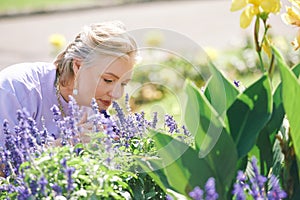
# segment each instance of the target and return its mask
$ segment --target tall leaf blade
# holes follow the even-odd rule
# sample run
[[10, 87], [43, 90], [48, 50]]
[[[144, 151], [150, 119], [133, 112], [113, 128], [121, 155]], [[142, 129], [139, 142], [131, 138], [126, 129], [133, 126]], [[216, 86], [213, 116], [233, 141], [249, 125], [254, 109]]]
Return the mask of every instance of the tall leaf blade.
[[300, 94], [300, 84], [296, 77], [291, 70], [285, 63], [282, 57], [279, 52], [275, 49], [274, 49], [276, 56], [277, 61], [279, 68], [282, 81], [282, 96], [284, 108], [286, 112], [286, 114], [290, 124], [290, 133], [293, 141], [294, 149], [296, 154], [298, 169], [298, 174], [300, 174], [300, 122], [298, 112], [300, 109], [300, 100], [299, 102]]
[[185, 85], [185, 91], [187, 94], [188, 98], [185, 113], [185, 122], [189, 130], [195, 137], [196, 149], [200, 151], [203, 157], [210, 151], [217, 141], [222, 131], [225, 126], [222, 118], [214, 109], [210, 104], [204, 95], [200, 92], [198, 88], [189, 81], [187, 81]]
[[227, 194], [233, 179], [234, 179], [236, 171], [237, 160], [238, 156], [235, 144], [231, 137], [226, 131], [224, 128], [217, 142], [212, 149], [207, 155], [204, 159], [209, 163], [209, 165], [213, 171], [214, 172], [214, 176], [216, 180], [217, 188], [219, 195], [221, 199], [226, 199], [225, 198]]
[[[274, 160], [276, 162], [278, 161], [272, 159], [273, 155], [272, 149], [273, 149], [274, 144], [275, 140], [275, 136], [278, 132], [282, 124], [285, 113], [284, 109], [281, 95], [282, 91], [282, 83], [280, 83], [277, 87], [273, 95], [273, 108], [272, 115], [269, 121], [259, 135], [259, 137], [257, 141], [257, 146], [259, 147], [260, 151], [260, 157], [261, 173], [267, 176], [268, 172], [273, 165]], [[293, 73], [298, 77], [300, 73], [300, 64], [299, 64], [292, 68]]]
[[209, 64], [209, 68], [212, 75], [205, 89], [204, 93], [210, 103], [220, 115], [226, 114], [225, 113], [225, 112], [231, 105], [235, 100], [239, 93], [239, 90], [221, 73], [211, 61]]
[[237, 98], [236, 100], [228, 110], [227, 113], [228, 121], [231, 135], [236, 144], [239, 158], [244, 157], [251, 149], [255, 144], [258, 135], [268, 121], [271, 115], [272, 109], [272, 100], [271, 87], [270, 82], [267, 76], [268, 75], [264, 75], [241, 94]]

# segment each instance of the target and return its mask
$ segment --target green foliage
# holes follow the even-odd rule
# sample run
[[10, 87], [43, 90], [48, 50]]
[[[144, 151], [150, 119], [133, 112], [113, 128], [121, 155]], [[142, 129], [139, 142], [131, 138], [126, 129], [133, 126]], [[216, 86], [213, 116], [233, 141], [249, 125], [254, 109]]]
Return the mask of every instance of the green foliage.
[[[31, 158], [30, 161], [25, 162], [20, 166], [19, 170], [23, 172], [23, 180], [21, 183], [18, 177], [10, 176], [5, 179], [0, 179], [0, 187], [11, 184], [17, 187], [25, 187], [29, 188], [33, 199], [54, 198], [61, 196], [70, 199], [161, 199], [165, 199], [165, 194], [162, 190], [153, 180], [148, 174], [139, 172], [133, 157], [149, 155], [154, 152], [152, 143], [149, 138], [141, 139], [139, 142], [137, 138], [132, 139], [128, 147], [124, 149], [120, 147], [117, 152], [109, 151], [104, 144], [106, 135], [100, 132], [92, 136], [92, 142], [88, 144], [78, 144], [75, 146], [52, 147], [47, 149], [40, 155], [36, 158]], [[2, 190], [0, 193], [0, 199], [5, 199], [9, 197], [16, 200], [19, 191], [8, 193]], [[42, 192], [39, 182], [43, 176], [47, 181], [45, 189]], [[71, 188], [67, 173], [69, 168], [74, 168], [74, 173], [70, 176], [72, 177]], [[62, 192], [58, 193], [52, 187], [60, 187]], [[108, 163], [107, 160], [113, 158], [113, 162]], [[119, 145], [116, 140], [115, 147]], [[37, 191], [34, 195], [34, 187]], [[35, 183], [37, 185], [32, 187]]]
[[[75, 148], [71, 148], [67, 146], [52, 149], [43, 153], [43, 155], [35, 160], [35, 162], [27, 162], [22, 164], [21, 168], [24, 172], [25, 176], [24, 180], [28, 185], [33, 180], [39, 180], [40, 177], [44, 176], [48, 181], [47, 187], [45, 191], [46, 196], [54, 197], [53, 191], [51, 187], [54, 184], [58, 184], [62, 189], [62, 195], [69, 198], [84, 199], [100, 198], [113, 199], [123, 199], [134, 194], [132, 190], [129, 186], [129, 181], [138, 178], [135, 174], [127, 171], [116, 170], [112, 170], [104, 166], [97, 157], [95, 157], [91, 154], [85, 151], [81, 152], [79, 156], [74, 152]], [[66, 163], [68, 167], [73, 167], [77, 170], [71, 175], [74, 181], [72, 193], [66, 189], [68, 184], [65, 169], [61, 164], [63, 159], [66, 159]], [[41, 199], [44, 195], [39, 191], [35, 196], [35, 198]]]
[[[216, 187], [221, 199], [233, 198], [231, 192], [233, 185], [234, 177], [238, 169], [246, 169], [247, 159], [252, 155], [256, 155], [261, 165], [261, 173], [268, 177], [273, 172], [279, 177], [284, 168], [283, 161], [284, 155], [281, 151], [282, 147], [280, 141], [276, 140], [278, 132], [281, 128], [285, 112], [282, 102], [284, 103], [281, 93], [285, 86], [280, 84], [273, 93], [269, 75], [266, 73], [243, 91], [239, 91], [216, 67], [211, 64], [212, 76], [207, 84], [205, 91], [203, 92], [189, 81], [186, 82], [185, 91], [188, 97], [186, 103], [185, 118], [185, 122], [191, 133], [195, 138], [194, 143], [190, 146], [169, 136], [159, 132], [154, 132], [153, 139], [158, 150], [159, 159], [138, 160], [143, 169], [148, 171], [149, 175], [162, 187], [164, 191], [169, 191], [169, 194], [173, 194], [170, 190], [186, 196], [196, 186], [204, 187], [205, 181], [210, 177], [214, 177], [216, 181]], [[297, 75], [300, 67], [296, 67], [294, 71]]]
[[[284, 62], [282, 58], [277, 51], [275, 51], [277, 55], [278, 56], [276, 56], [282, 80], [282, 92], [283, 104], [288, 118], [290, 123], [291, 128], [290, 133], [292, 138], [295, 151], [298, 165], [299, 167], [300, 165], [300, 128], [299, 117], [296, 111], [300, 109], [299, 99], [300, 95], [300, 84], [297, 78], [289, 68]], [[298, 174], [300, 174], [300, 168], [298, 167]]]
[[254, 146], [259, 133], [263, 128], [268, 121], [271, 115], [272, 109], [272, 102], [271, 89], [270, 82], [266, 74], [264, 76], [253, 84], [237, 97], [236, 101], [232, 105], [227, 111], [227, 113], [231, 135], [237, 146], [238, 153], [240, 158], [244, 157], [251, 149]]
[[[15, 0], [13, 1], [0, 1], [0, 12], [18, 11], [21, 12], [24, 10], [34, 10], [45, 9], [49, 7], [53, 9], [54, 5], [56, 7], [62, 6], [71, 5], [73, 6], [77, 4], [78, 5], [82, 4], [82, 2], [78, 0], [46, 0], [42, 1], [38, 0]], [[87, 0], [90, 2], [94, 2], [94, 0]]]
[[211, 79], [209, 80], [205, 89], [205, 95], [209, 101], [219, 114], [220, 115], [222, 116], [235, 100], [237, 96], [239, 93], [238, 89], [226, 78], [224, 76], [216, 67], [213, 63], [209, 63], [210, 70], [212, 74]]

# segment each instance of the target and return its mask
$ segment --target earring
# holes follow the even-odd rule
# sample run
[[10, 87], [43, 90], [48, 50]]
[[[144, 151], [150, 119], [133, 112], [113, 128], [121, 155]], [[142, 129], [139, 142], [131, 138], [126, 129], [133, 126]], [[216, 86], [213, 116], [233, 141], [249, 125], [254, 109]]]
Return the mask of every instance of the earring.
[[75, 89], [74, 87], [73, 91], [73, 95], [78, 95], [78, 89]]

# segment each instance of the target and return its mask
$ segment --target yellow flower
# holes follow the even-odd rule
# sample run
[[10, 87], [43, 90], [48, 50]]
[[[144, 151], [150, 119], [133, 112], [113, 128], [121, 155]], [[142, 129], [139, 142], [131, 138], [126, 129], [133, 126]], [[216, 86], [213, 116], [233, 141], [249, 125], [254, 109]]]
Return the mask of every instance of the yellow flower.
[[[298, 0], [290, 0], [291, 3], [292, 1], [293, 7], [286, 7], [287, 12], [286, 13], [282, 15], [282, 18], [285, 23], [299, 27], [300, 27], [300, 1]], [[298, 30], [297, 35], [295, 39], [292, 43], [293, 46], [295, 46], [295, 50], [298, 50], [300, 47], [300, 30]]]
[[295, 47], [295, 51], [299, 49], [300, 47], [300, 30], [298, 30], [297, 35], [293, 42], [292, 41], [292, 45]]
[[65, 37], [63, 35], [59, 34], [52, 34], [49, 38], [50, 45], [51, 43], [56, 49], [60, 49], [64, 47], [66, 43]]
[[295, 8], [291, 7], [287, 7], [286, 10], [287, 8], [287, 13], [283, 14], [283, 18], [286, 23], [288, 24], [295, 25], [300, 27], [300, 19], [299, 10], [298, 12]]
[[277, 13], [279, 12], [281, 8], [281, 4], [280, 0], [262, 0], [260, 6], [264, 12], [269, 13]]
[[250, 6], [252, 7], [247, 7], [242, 13], [240, 17], [240, 24], [241, 28], [247, 28], [250, 24], [252, 21], [253, 17], [257, 15], [259, 13], [259, 9], [255, 6]]
[[243, 28], [247, 28], [250, 24], [254, 16], [255, 16], [261, 13], [276, 13], [280, 12], [281, 4], [280, 0], [232, 0], [231, 9], [229, 10], [233, 11], [237, 11], [242, 9], [245, 8], [240, 17], [240, 26]]

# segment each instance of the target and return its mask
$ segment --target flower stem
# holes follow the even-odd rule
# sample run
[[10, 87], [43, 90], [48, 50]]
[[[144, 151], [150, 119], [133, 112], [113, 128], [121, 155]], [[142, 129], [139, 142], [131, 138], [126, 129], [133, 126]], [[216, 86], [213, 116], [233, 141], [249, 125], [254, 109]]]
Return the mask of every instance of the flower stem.
[[263, 61], [261, 54], [261, 50], [262, 48], [260, 43], [259, 42], [259, 33], [260, 23], [259, 19], [260, 20], [259, 16], [256, 16], [256, 18], [254, 30], [254, 39], [256, 51], [258, 54], [260, 64], [259, 65], [259, 70], [260, 68], [261, 72], [264, 72], [265, 71]]

